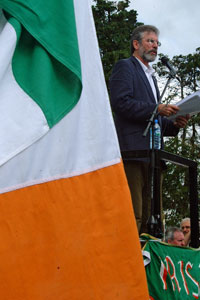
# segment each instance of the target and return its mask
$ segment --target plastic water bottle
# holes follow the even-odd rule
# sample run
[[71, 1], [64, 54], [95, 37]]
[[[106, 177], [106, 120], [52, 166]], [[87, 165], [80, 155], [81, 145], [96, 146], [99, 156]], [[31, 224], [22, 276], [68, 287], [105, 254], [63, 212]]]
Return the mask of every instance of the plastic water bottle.
[[[161, 149], [161, 133], [160, 126], [157, 119], [155, 119], [154, 132], [154, 149]], [[150, 149], [152, 149], [152, 128], [150, 128]]]

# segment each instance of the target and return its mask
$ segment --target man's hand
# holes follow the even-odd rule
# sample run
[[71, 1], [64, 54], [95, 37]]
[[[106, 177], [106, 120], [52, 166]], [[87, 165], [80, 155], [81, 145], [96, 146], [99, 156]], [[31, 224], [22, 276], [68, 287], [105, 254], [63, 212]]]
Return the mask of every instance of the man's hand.
[[[169, 105], [163, 104], [159, 104], [158, 107], [158, 111], [161, 116], [166, 116], [168, 117], [175, 114], [179, 111], [179, 107], [175, 105], [167, 104]], [[179, 116], [175, 119], [174, 124], [177, 128], [184, 128], [187, 124], [190, 117], [191, 116], [187, 115], [185, 116]]]
[[177, 128], [183, 128], [187, 125], [188, 121], [190, 118], [190, 116], [188, 115], [184, 116], [179, 116], [175, 119], [174, 124]]
[[158, 111], [161, 116], [166, 116], [168, 117], [175, 114], [179, 111], [179, 107], [175, 105], [167, 104], [169, 105], [163, 104], [159, 104], [158, 107]]

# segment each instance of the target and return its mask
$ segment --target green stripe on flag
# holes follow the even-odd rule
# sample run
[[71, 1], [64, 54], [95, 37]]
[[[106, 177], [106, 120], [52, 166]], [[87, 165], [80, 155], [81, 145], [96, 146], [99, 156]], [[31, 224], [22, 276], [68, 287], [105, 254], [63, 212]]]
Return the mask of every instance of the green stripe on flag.
[[54, 0], [0, 0], [0, 5], [8, 14], [12, 16], [9, 20], [16, 30], [18, 39], [16, 50], [13, 59], [13, 73], [17, 82], [21, 87], [41, 108], [47, 120], [49, 126], [51, 127], [64, 117], [76, 104], [80, 97], [82, 87], [81, 80], [81, 68], [74, 11], [73, 0], [62, 0], [58, 2]]

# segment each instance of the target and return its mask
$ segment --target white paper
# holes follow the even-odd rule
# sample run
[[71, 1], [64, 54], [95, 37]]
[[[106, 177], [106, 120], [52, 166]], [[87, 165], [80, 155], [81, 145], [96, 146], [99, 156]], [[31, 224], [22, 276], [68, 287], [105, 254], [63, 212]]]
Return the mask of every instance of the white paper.
[[184, 116], [188, 114], [191, 116], [200, 112], [200, 90], [186, 97], [180, 101], [175, 104], [175, 105], [179, 107], [180, 109], [177, 113], [176, 115], [171, 115], [173, 116], [168, 117], [168, 119], [172, 120], [176, 118], [178, 116]]

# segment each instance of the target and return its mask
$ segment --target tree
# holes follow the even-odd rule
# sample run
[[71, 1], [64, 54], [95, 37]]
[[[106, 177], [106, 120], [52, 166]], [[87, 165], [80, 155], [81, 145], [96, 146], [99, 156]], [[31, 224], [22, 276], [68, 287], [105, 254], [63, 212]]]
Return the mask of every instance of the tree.
[[[182, 167], [169, 164], [167, 172], [164, 178], [163, 191], [163, 203], [166, 219], [168, 225], [177, 225], [184, 216], [189, 216], [189, 193], [188, 188], [189, 184], [188, 179], [188, 171]], [[197, 48], [195, 53], [184, 56], [181, 55], [173, 57], [172, 62], [173, 66], [177, 69], [177, 76], [179, 81], [176, 79], [172, 81], [168, 90], [168, 95], [164, 101], [168, 101], [174, 99], [179, 100], [196, 91], [199, 89], [200, 83], [200, 48]], [[165, 142], [165, 150], [192, 160], [199, 162], [200, 158], [200, 126], [200, 113], [191, 118], [186, 128], [181, 130], [176, 138], [168, 138]], [[166, 81], [167, 73], [165, 69], [159, 61], [155, 67], [159, 75]], [[163, 57], [161, 53], [160, 58]]]
[[130, 0], [117, 1], [99, 0], [93, 0], [96, 5], [92, 6], [95, 23], [99, 45], [102, 62], [106, 81], [107, 85], [112, 71], [113, 66], [118, 59], [126, 58], [130, 56], [130, 39], [133, 29], [137, 26], [141, 24], [137, 22], [137, 12], [134, 10], [128, 10]]
[[[94, 17], [102, 62], [107, 85], [112, 71], [113, 65], [120, 59], [126, 58], [130, 56], [130, 40], [133, 29], [142, 24], [137, 22], [137, 12], [134, 10], [129, 10], [129, 0], [118, 1], [100, 0], [93, 0], [94, 4], [92, 8]], [[168, 225], [177, 225], [182, 218], [189, 215], [189, 207], [188, 180], [187, 171], [181, 167], [175, 166], [169, 163], [167, 172], [164, 178], [163, 191], [163, 201], [165, 214]], [[177, 75], [179, 78], [179, 83], [176, 79], [171, 82], [167, 90], [168, 92], [163, 101], [177, 101], [185, 97], [200, 88], [200, 48], [197, 48], [195, 54], [190, 54], [185, 56], [181, 55], [173, 57], [172, 62], [177, 70]], [[190, 120], [186, 129], [181, 129], [177, 138], [167, 138], [165, 150], [173, 153], [199, 162], [200, 158], [200, 127], [200, 115], [196, 115]], [[160, 61], [154, 66], [159, 76], [159, 81], [161, 81], [161, 87], [163, 87], [168, 73]], [[161, 53], [160, 58], [164, 55]]]

